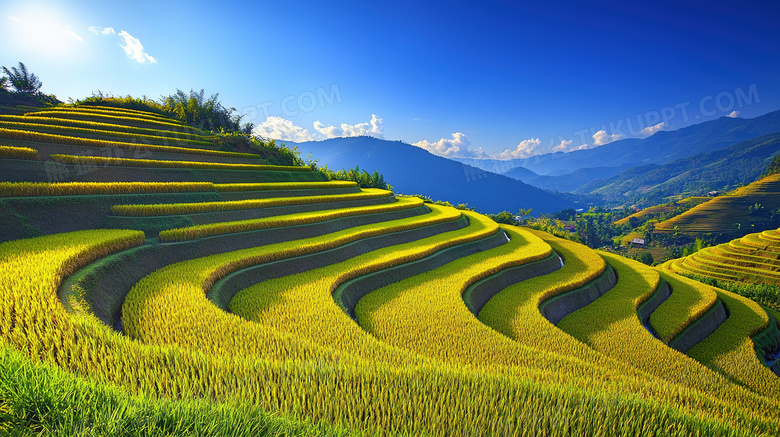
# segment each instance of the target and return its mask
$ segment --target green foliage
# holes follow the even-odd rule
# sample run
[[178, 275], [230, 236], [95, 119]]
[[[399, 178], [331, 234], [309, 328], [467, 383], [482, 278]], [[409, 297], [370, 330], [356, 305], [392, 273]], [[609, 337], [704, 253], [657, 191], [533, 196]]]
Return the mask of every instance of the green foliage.
[[7, 67], [3, 66], [2, 69], [5, 74], [8, 75], [8, 80], [13, 87], [17, 92], [34, 95], [39, 94], [42, 83], [36, 75], [28, 71], [27, 67], [21, 62], [19, 62], [19, 67], [13, 67], [9, 70]]
[[489, 217], [498, 223], [503, 224], [519, 226], [524, 224], [524, 218], [528, 216], [532, 213], [532, 208], [526, 209], [519, 209], [517, 215], [513, 214], [508, 211], [503, 211], [496, 214], [485, 214]]
[[773, 174], [780, 173], [780, 155], [775, 155], [772, 161], [767, 167], [762, 175], [762, 177], [768, 176]]
[[[387, 184], [383, 176], [376, 171], [370, 174], [365, 170], [361, 170], [358, 165], [354, 169], [334, 171], [325, 166], [325, 167], [318, 170], [330, 180], [339, 180], [356, 182], [361, 188], [377, 188], [387, 190], [392, 190], [392, 187]], [[426, 199], [430, 202], [430, 197]]]
[[754, 284], [733, 282], [699, 275], [687, 274], [685, 276], [710, 286], [722, 289], [745, 297], [763, 305], [780, 311], [780, 287], [772, 284]]
[[207, 98], [203, 89], [198, 92], [192, 90], [188, 93], [178, 89], [175, 94], [161, 97], [159, 102], [146, 97], [136, 98], [130, 96], [118, 97], [98, 91], [92, 97], [74, 102], [75, 105], [94, 106], [106, 106], [150, 112], [172, 117], [195, 128], [216, 132], [243, 132], [240, 125], [240, 117], [233, 114], [236, 108], [226, 108], [218, 99], [219, 94], [214, 94]]
[[519, 222], [511, 212], [507, 211], [503, 211], [497, 214], [487, 214], [488, 218], [489, 217], [497, 223], [503, 224], [514, 225], [519, 225]]
[[[576, 211], [572, 208], [570, 208], [551, 214], [552, 219], [567, 221], [574, 221], [576, 217]], [[529, 215], [530, 214], [524, 214]]]
[[155, 113], [161, 115], [170, 116], [171, 114], [165, 111], [163, 106], [157, 102], [146, 97], [136, 98], [129, 95], [122, 97], [116, 97], [98, 90], [91, 96], [83, 100], [78, 100], [71, 102], [76, 106], [103, 106], [127, 109], [138, 111], [149, 112]]
[[241, 131], [240, 116], [233, 116], [234, 108], [225, 108], [218, 98], [218, 93], [212, 95], [207, 99], [202, 88], [198, 93], [191, 89], [189, 94], [178, 88], [175, 94], [161, 97], [161, 104], [167, 113], [174, 114], [176, 118], [194, 127], [215, 132], [224, 130], [230, 132]]
[[642, 262], [644, 264], [648, 265], [652, 265], [654, 261], [654, 260], [652, 256], [649, 252], [645, 251], [643, 252], [642, 252], [638, 259], [638, 261]]

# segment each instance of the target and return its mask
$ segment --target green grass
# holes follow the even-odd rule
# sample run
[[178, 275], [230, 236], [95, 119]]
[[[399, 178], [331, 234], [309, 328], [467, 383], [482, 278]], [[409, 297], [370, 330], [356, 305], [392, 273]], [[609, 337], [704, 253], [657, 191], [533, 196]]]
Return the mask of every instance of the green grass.
[[120, 387], [79, 377], [53, 366], [32, 360], [0, 343], [0, 433], [11, 436], [42, 435], [115, 436], [160, 436], [179, 435], [222, 436], [296, 436], [325, 435], [332, 436], [357, 435], [334, 427], [317, 426], [282, 416], [278, 413], [266, 411], [246, 403], [214, 403], [202, 400], [173, 400], [131, 395]]

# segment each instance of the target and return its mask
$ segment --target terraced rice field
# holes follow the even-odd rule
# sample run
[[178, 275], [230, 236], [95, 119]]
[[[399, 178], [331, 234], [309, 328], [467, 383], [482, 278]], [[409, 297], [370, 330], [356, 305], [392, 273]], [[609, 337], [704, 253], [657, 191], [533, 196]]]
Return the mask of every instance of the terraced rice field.
[[[25, 220], [0, 245], [0, 374], [14, 379], [14, 387], [0, 384], [0, 420], [0, 432], [36, 426], [46, 432], [98, 434], [297, 435], [780, 435], [780, 381], [772, 357], [780, 340], [775, 314], [733, 294], [537, 231], [498, 224], [481, 215], [340, 182], [317, 181], [311, 171], [262, 167], [262, 163], [234, 182], [123, 180], [64, 184], [41, 181], [3, 183], [0, 204]], [[165, 126], [158, 116], [92, 108], [54, 110], [40, 118], [87, 119]], [[60, 401], [27, 408], [29, 403], [12, 388], [31, 382]], [[87, 211], [68, 211], [53, 224], [28, 214], [47, 206], [92, 205]], [[40, 143], [28, 141], [14, 147], [36, 148]], [[780, 242], [780, 233], [768, 233], [765, 239]], [[213, 163], [230, 164], [216, 154]]]
[[698, 205], [683, 213], [670, 219], [657, 224], [655, 230], [659, 232], [672, 232], [677, 231], [685, 233], [729, 233], [742, 235], [746, 229], [766, 229], [767, 218], [750, 214], [749, 208], [757, 203], [763, 206], [766, 211], [773, 211], [780, 208], [780, 174], [775, 174], [764, 178], [731, 192]]
[[641, 210], [614, 223], [617, 226], [621, 226], [629, 223], [632, 216], [641, 220], [645, 219], [658, 218], [665, 214], [674, 211], [679, 208], [689, 209], [712, 199], [709, 197], [694, 196], [675, 201], [667, 204], [652, 206]]
[[669, 261], [666, 266], [670, 270], [680, 274], [689, 275], [696, 275], [735, 282], [780, 285], [780, 233], [776, 230], [769, 230], [763, 232], [750, 234], [723, 244], [705, 248], [687, 257]]

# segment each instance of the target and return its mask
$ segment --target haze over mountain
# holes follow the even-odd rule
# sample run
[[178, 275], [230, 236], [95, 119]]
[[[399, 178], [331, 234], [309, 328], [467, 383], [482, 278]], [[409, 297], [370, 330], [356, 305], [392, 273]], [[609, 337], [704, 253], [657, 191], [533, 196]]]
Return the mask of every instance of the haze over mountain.
[[434, 155], [418, 147], [398, 141], [391, 141], [365, 136], [359, 137], [336, 138], [323, 141], [298, 143], [298, 148], [304, 156], [310, 154], [319, 160], [317, 164], [336, 170], [358, 166], [370, 172], [379, 171], [393, 188], [396, 193], [411, 194], [424, 194], [435, 200], [445, 200], [454, 204], [465, 203], [483, 213], [495, 213], [506, 210], [516, 212], [521, 208], [532, 208], [534, 215], [580, 206], [569, 197], [545, 191], [509, 177], [484, 171], [477, 168]]
[[[758, 117], [750, 119], [724, 117], [673, 131], [660, 131], [645, 139], [630, 138], [613, 142], [596, 148], [565, 153], [561, 152], [538, 155], [527, 159], [506, 161], [489, 159], [480, 160], [455, 158], [457, 161], [467, 163], [489, 171], [496, 171], [512, 176], [518, 174], [512, 167], [522, 167], [547, 178], [528, 178], [526, 172], [518, 178], [528, 183], [549, 189], [564, 191], [572, 191], [592, 181], [612, 176], [634, 166], [649, 164], [663, 164], [698, 154], [722, 149], [736, 143], [780, 131], [780, 111], [774, 111]], [[580, 185], [573, 187], [576, 180]]]
[[687, 196], [702, 195], [712, 190], [727, 190], [754, 182], [780, 152], [780, 132], [737, 143], [726, 148], [710, 152], [702, 153], [661, 165], [651, 164], [634, 167], [611, 177], [592, 182], [579, 188], [578, 192], [602, 195], [609, 200], [639, 202], [647, 206], [665, 201], [666, 197], [681, 194]]

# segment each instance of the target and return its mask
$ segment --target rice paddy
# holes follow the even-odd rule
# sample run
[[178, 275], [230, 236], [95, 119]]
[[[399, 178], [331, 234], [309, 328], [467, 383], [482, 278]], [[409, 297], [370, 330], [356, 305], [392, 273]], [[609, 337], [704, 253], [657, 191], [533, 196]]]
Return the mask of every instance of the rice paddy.
[[[535, 230], [499, 224], [480, 214], [402, 197], [385, 190], [358, 187], [354, 182], [311, 182], [310, 166], [287, 172], [302, 179], [264, 184], [249, 176], [233, 183], [133, 181], [75, 182], [0, 182], [0, 197], [50, 203], [59, 198], [122, 195], [127, 202], [108, 205], [105, 220], [163, 220], [171, 225], [160, 233], [98, 227], [8, 240], [0, 244], [0, 432], [103, 435], [123, 434], [144, 435], [493, 435], [780, 435], [780, 380], [767, 363], [780, 339], [773, 329], [777, 315], [742, 297], [681, 277], [672, 265], [656, 269]], [[47, 120], [74, 140], [2, 131], [24, 144], [0, 149], [0, 157], [35, 159], [36, 145], [56, 140], [76, 147], [97, 140], [79, 137], [73, 121], [128, 127], [123, 133], [158, 136], [178, 123], [144, 111], [76, 106], [30, 114], [23, 118]], [[770, 269], [780, 266], [780, 232], [768, 232], [714, 252], [706, 262], [719, 275], [753, 274], [759, 264]], [[211, 161], [87, 158], [66, 149], [45, 159], [137, 168], [212, 167], [243, 165], [250, 175], [278, 171], [257, 158], [258, 165], [228, 163], [229, 155], [209, 154]], [[248, 195], [242, 200], [132, 203], [141, 196], [199, 194], [214, 196]], [[117, 302], [121, 324], [112, 325], [97, 316], [91, 302]], [[474, 307], [471, 294], [476, 283], [487, 296], [484, 306]], [[646, 325], [638, 313], [648, 302], [657, 300]], [[724, 272], [720, 264], [743, 255], [733, 273]], [[234, 221], [225, 214], [237, 211], [263, 215]], [[724, 321], [708, 316], [718, 304], [727, 309]], [[67, 278], [80, 278], [69, 293], [61, 291]], [[164, 153], [190, 155], [194, 151], [178, 146]], [[674, 347], [682, 335], [690, 345], [683, 353]]]

